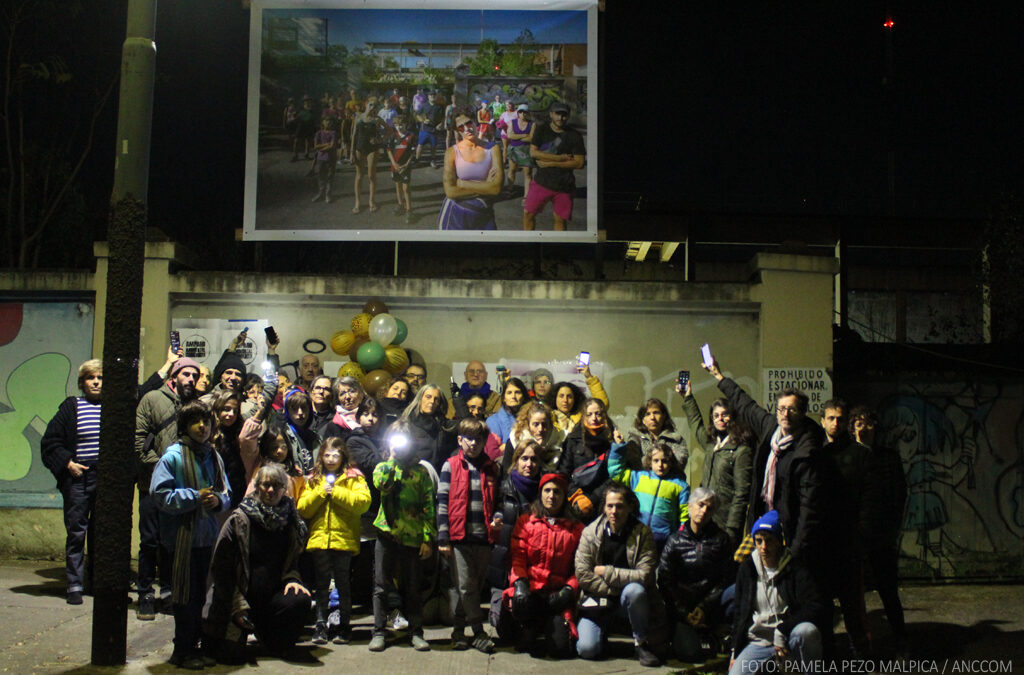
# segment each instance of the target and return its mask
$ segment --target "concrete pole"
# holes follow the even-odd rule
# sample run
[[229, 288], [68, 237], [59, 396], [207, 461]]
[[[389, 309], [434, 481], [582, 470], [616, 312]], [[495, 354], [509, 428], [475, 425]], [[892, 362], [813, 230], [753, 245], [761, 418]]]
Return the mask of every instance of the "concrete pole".
[[94, 560], [94, 601], [91, 662], [97, 666], [120, 665], [126, 663], [128, 591], [129, 587], [133, 485], [135, 412], [137, 393], [140, 325], [154, 73], [156, 0], [128, 0], [126, 37], [122, 54], [114, 185], [108, 237], [110, 246], [103, 350], [104, 380], [94, 546], [90, 549]]

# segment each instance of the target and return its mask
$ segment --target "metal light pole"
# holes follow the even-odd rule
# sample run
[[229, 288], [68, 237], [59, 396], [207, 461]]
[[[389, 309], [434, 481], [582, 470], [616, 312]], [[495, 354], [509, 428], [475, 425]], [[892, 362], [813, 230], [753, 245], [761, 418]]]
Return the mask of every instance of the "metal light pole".
[[135, 414], [141, 309], [155, 54], [156, 0], [128, 0], [126, 37], [122, 53], [114, 184], [108, 233], [109, 256], [103, 353], [104, 378], [98, 486], [97, 491], [94, 560], [94, 597], [91, 662], [95, 665], [121, 665], [127, 661], [127, 622], [132, 512]]

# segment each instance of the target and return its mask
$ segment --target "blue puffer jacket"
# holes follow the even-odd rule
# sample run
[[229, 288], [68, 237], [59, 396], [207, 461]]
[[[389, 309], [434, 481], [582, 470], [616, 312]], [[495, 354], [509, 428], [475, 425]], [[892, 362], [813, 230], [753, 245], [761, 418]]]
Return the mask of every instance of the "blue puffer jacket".
[[[193, 534], [192, 548], [213, 547], [220, 529], [215, 514], [228, 508], [230, 503], [230, 487], [225, 476], [222, 461], [217, 453], [207, 444], [198, 447], [192, 446], [199, 469], [196, 473], [200, 487], [214, 487], [220, 502], [220, 507], [212, 511], [202, 508], [199, 490], [185, 486], [181, 441], [168, 448], [156, 465], [150, 484], [150, 492], [160, 512], [159, 520], [161, 544], [168, 550], [173, 551], [175, 547], [178, 527], [187, 518], [193, 517], [193, 512], [199, 509], [201, 514]], [[217, 490], [215, 485], [218, 475], [221, 490]]]
[[650, 528], [659, 546], [688, 519], [689, 486], [682, 477], [660, 477], [650, 470], [629, 470], [623, 456], [627, 443], [613, 443], [608, 456], [608, 469], [610, 478], [630, 486], [640, 503], [639, 520]]

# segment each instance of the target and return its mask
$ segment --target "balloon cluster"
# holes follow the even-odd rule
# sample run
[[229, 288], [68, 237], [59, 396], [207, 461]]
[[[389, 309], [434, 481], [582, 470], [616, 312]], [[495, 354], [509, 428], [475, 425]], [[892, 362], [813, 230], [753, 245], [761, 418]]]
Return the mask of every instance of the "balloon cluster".
[[339, 368], [338, 377], [351, 376], [360, 380], [365, 390], [372, 396], [389, 379], [405, 370], [409, 363], [408, 351], [399, 346], [408, 336], [408, 329], [405, 323], [389, 314], [387, 305], [379, 298], [370, 298], [363, 307], [363, 311], [352, 318], [349, 330], [339, 330], [331, 336], [330, 346], [337, 355], [348, 356], [350, 360]]

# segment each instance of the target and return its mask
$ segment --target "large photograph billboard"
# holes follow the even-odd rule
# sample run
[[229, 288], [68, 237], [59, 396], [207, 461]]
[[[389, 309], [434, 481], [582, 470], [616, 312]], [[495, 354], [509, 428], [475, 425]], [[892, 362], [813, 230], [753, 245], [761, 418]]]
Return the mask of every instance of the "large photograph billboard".
[[325, 0], [318, 2], [269, 1], [252, 3], [244, 236], [247, 240], [350, 239], [456, 241], [595, 241], [597, 233], [597, 149], [596, 0], [566, 2], [527, 0], [429, 3], [403, 1]]

